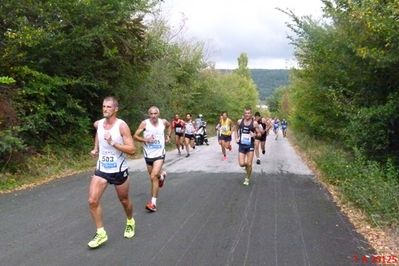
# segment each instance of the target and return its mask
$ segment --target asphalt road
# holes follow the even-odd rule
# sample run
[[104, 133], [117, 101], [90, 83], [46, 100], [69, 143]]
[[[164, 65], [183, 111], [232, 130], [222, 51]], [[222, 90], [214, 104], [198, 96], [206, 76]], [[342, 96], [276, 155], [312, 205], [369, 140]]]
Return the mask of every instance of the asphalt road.
[[237, 164], [237, 146], [233, 146], [233, 151], [228, 153], [228, 161], [222, 161], [220, 149], [215, 139], [211, 139], [209, 146], [199, 146], [189, 158], [178, 156], [176, 150], [168, 153], [166, 161], [168, 176], [159, 196], [156, 213], [148, 213], [144, 207], [149, 197], [149, 183], [143, 159], [130, 161], [131, 185], [131, 195], [134, 203], [136, 224], [136, 236], [130, 240], [123, 238], [125, 218], [124, 213], [113, 188], [109, 186], [103, 197], [104, 220], [109, 239], [105, 245], [95, 250], [88, 249], [87, 243], [94, 234], [95, 228], [88, 212], [87, 193], [90, 173], [67, 177], [32, 189], [0, 195], [0, 265], [215, 265], [367, 265], [360, 263], [356, 264], [354, 258], [374, 253], [365, 239], [356, 232], [353, 226], [332, 201], [330, 196], [316, 181], [312, 172], [303, 164], [286, 139], [281, 137], [276, 141], [272, 135], [267, 142], [267, 153], [261, 157], [261, 165], [254, 164], [253, 180], [249, 187], [242, 186], [244, 171]]

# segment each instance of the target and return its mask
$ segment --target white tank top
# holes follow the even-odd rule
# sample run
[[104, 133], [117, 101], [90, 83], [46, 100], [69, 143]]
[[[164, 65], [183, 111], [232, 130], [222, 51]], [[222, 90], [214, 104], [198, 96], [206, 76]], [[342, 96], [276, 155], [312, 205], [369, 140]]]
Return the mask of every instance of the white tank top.
[[186, 122], [185, 129], [185, 133], [189, 135], [193, 135], [195, 133], [195, 129], [194, 125], [192, 121], [188, 122]]
[[123, 144], [123, 139], [120, 132], [120, 124], [124, 121], [118, 118], [110, 130], [104, 130], [104, 124], [105, 118], [104, 118], [99, 121], [97, 130], [97, 134], [99, 143], [99, 158], [97, 164], [97, 169], [102, 172], [109, 173], [113, 173], [122, 172], [128, 168], [126, 161], [126, 157], [124, 153], [118, 150], [107, 142], [104, 138], [106, 132], [111, 133], [112, 140], [116, 143]]
[[146, 138], [150, 138], [148, 137], [154, 138], [154, 142], [144, 144], [143, 147], [144, 157], [147, 158], [155, 158], [160, 157], [165, 155], [165, 126], [163, 122], [163, 120], [158, 118], [158, 122], [156, 127], [150, 121], [150, 119], [146, 119], [145, 122], [146, 123], [144, 132], [143, 133], [143, 137]]

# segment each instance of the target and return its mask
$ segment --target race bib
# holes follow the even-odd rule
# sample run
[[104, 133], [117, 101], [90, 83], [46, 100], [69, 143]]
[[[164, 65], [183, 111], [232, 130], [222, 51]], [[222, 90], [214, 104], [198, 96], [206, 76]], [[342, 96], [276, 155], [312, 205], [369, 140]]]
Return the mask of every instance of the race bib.
[[101, 163], [104, 168], [107, 169], [117, 168], [116, 158], [112, 155], [103, 155], [101, 159]]
[[153, 149], [158, 149], [162, 148], [161, 138], [165, 137], [162, 135], [153, 135], [153, 142], [147, 144], [148, 148]]
[[241, 136], [241, 144], [244, 145], [251, 145], [251, 135], [248, 133], [242, 133]]
[[176, 127], [175, 130], [176, 133], [182, 133], [183, 131], [181, 127]]

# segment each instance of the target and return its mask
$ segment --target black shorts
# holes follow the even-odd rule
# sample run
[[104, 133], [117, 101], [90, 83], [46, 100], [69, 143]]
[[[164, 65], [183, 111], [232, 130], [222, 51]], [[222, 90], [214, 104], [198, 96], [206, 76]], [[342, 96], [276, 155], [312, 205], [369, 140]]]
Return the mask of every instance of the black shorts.
[[262, 142], [266, 141], [267, 135], [268, 134], [262, 134], [260, 137], [256, 136], [255, 138], [256, 140], [260, 140]]
[[229, 143], [232, 139], [231, 135], [223, 135], [223, 133], [220, 137], [220, 140], [227, 141], [229, 141]]
[[144, 158], [147, 165], [152, 166], [153, 166], [154, 162], [159, 160], [163, 160], [164, 162], [165, 158], [165, 155], [164, 155], [162, 156], [161, 156], [153, 158]]
[[185, 134], [183, 133], [179, 133], [175, 132], [175, 135], [181, 137]]
[[245, 145], [239, 144], [239, 153], [242, 153], [247, 154], [249, 152], [253, 152], [254, 150], [254, 144], [249, 145]]
[[111, 173], [106, 173], [96, 169], [94, 175], [106, 179], [109, 184], [116, 185], [122, 185], [127, 179], [129, 175], [128, 170], [128, 169], [125, 170], [121, 172]]
[[194, 134], [185, 134], [185, 138], [187, 138], [191, 140], [195, 139]]

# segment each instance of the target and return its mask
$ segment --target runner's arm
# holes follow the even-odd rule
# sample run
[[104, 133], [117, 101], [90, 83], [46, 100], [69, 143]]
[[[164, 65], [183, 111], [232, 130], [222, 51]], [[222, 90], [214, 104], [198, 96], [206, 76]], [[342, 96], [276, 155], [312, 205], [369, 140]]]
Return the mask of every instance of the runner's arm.
[[241, 124], [241, 120], [242, 119], [238, 120], [236, 124], [234, 125], [233, 130], [235, 137], [235, 142], [238, 143], [239, 141], [239, 125]]
[[[94, 141], [94, 145], [93, 150], [89, 153], [93, 156], [96, 156], [98, 154], [99, 150], [99, 144], [97, 131], [96, 132], [96, 133]], [[98, 121], [97, 121], [93, 124], [95, 128], [97, 130], [98, 127]]]
[[111, 141], [111, 145], [115, 148], [125, 153], [130, 155], [134, 155], [136, 151], [136, 150], [129, 126], [124, 122], [120, 124], [120, 129], [121, 135], [123, 139], [123, 143], [119, 143]]
[[166, 131], [167, 129], [166, 142], [169, 142], [170, 141], [171, 133], [172, 130], [170, 122], [169, 122], [165, 119], [163, 119], [163, 120], [165, 127]]
[[135, 141], [136, 140], [140, 142], [146, 143], [149, 141], [147, 140], [143, 137], [142, 138], [142, 133], [144, 132], [146, 124], [145, 121], [142, 121], [139, 126], [135, 132], [133, 137]]
[[260, 135], [261, 133], [261, 129], [260, 131], [259, 125], [257, 121], [254, 121], [253, 123], [255, 131], [254, 135], [255, 134], [256, 135]]

